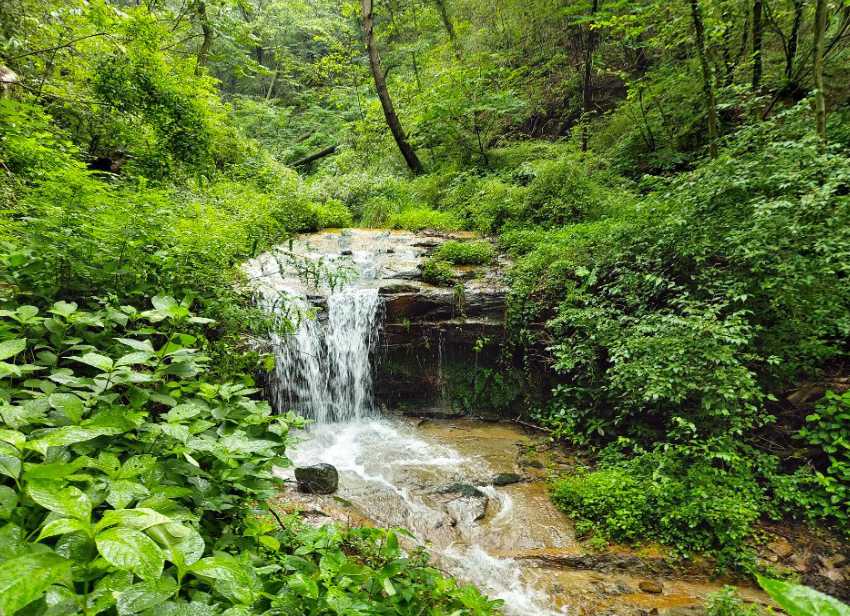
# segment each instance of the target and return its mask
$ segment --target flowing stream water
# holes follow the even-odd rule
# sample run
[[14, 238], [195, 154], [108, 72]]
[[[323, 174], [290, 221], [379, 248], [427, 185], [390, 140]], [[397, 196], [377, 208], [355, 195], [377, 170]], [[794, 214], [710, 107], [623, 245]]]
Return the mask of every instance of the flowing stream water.
[[[333, 496], [301, 495], [291, 488], [284, 497], [319, 515], [317, 523], [339, 520], [409, 529], [419, 544], [427, 546], [439, 567], [505, 602], [504, 612], [512, 616], [667, 613], [664, 606], [692, 605], [713, 588], [679, 582], [665, 582], [665, 596], [640, 594], [635, 577], [545, 565], [579, 552], [570, 521], [551, 504], [546, 492], [543, 464], [524, 467], [521, 458], [533, 439], [518, 426], [462, 420], [419, 422], [378, 412], [372, 396], [373, 361], [381, 323], [380, 279], [403, 277], [423, 255], [410, 234], [355, 231], [308, 237], [294, 249], [263, 255], [245, 266], [265, 307], [298, 323], [293, 331], [272, 336], [276, 364], [270, 389], [277, 409], [293, 409], [315, 421], [288, 454], [296, 465], [331, 463], [340, 472], [339, 492]], [[493, 486], [496, 473], [523, 473], [523, 482]], [[350, 274], [330, 285], [321, 285], [322, 268], [332, 281], [336, 267]], [[319, 317], [310, 314], [316, 304], [326, 308]], [[314, 275], [312, 283], [305, 281], [305, 272]]]

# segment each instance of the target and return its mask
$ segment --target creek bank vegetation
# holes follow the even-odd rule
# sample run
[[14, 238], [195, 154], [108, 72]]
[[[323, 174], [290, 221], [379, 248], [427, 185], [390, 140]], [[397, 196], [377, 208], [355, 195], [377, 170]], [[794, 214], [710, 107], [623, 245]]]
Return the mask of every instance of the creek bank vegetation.
[[[253, 375], [271, 360], [244, 345], [244, 334], [262, 336], [278, 325], [252, 306], [237, 265], [298, 232], [355, 224], [402, 229], [471, 230], [494, 238], [513, 261], [502, 361], [462, 403], [525, 413], [560, 438], [595, 455], [592, 469], [554, 481], [552, 499], [598, 541], [661, 541], [681, 556], [709, 553], [721, 567], [766, 572], [752, 549], [762, 519], [814, 525], [847, 540], [850, 527], [850, 400], [846, 389], [850, 324], [850, 58], [850, 11], [845, 3], [826, 0], [577, 2], [448, 0], [369, 2], [223, 0], [146, 2], [11, 0], [0, 5], [0, 515], [0, 611], [4, 613], [235, 614], [250, 613], [491, 614], [499, 605], [429, 567], [423, 554], [402, 554], [393, 531], [307, 527], [264, 506], [296, 417], [275, 415], [257, 396]], [[490, 244], [467, 242], [442, 248], [423, 272], [438, 284], [452, 285], [457, 267], [492, 260]]]

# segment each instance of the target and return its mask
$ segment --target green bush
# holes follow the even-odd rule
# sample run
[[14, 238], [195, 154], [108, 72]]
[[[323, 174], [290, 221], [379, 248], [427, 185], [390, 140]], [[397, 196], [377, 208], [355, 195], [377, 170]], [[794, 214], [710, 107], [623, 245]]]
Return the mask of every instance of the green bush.
[[404, 229], [414, 231], [429, 229], [441, 231], [454, 231], [462, 229], [463, 225], [457, 216], [452, 212], [441, 211], [419, 207], [415, 207], [395, 213], [389, 216], [386, 222], [386, 226], [393, 229]]
[[630, 543], [655, 540], [672, 547], [683, 556], [708, 551], [716, 556], [721, 566], [743, 564], [752, 556], [746, 546], [753, 524], [765, 509], [765, 493], [743, 459], [735, 463], [733, 468], [724, 468], [718, 463], [733, 454], [719, 453], [717, 459], [709, 452], [698, 452], [685, 449], [668, 448], [640, 454], [630, 459], [613, 462], [597, 470], [560, 479], [553, 485], [552, 498], [557, 506], [578, 520], [577, 530], [581, 532], [595, 531], [608, 539]]
[[796, 436], [809, 446], [819, 451], [820, 455], [814, 461], [818, 466], [807, 494], [811, 507], [824, 517], [837, 519], [842, 526], [850, 532], [850, 391], [839, 394], [828, 390], [825, 396], [817, 405], [815, 412], [806, 417], [806, 423]]
[[493, 245], [486, 241], [461, 241], [449, 240], [440, 245], [433, 255], [435, 259], [447, 261], [456, 265], [483, 265], [491, 262], [494, 255]]
[[451, 264], [443, 260], [432, 258], [428, 258], [421, 264], [420, 268], [423, 280], [432, 284], [443, 286], [451, 286], [456, 281], [456, 275]]
[[540, 164], [537, 175], [529, 185], [525, 195], [520, 216], [528, 222], [550, 228], [598, 218], [614, 211], [614, 205], [624, 205], [629, 199], [628, 193], [623, 189], [615, 190], [604, 185], [588, 163], [573, 156], [567, 156], [560, 159]]
[[317, 215], [317, 224], [319, 228], [337, 228], [350, 227], [353, 223], [353, 218], [351, 212], [341, 201], [335, 199], [331, 199], [325, 202], [313, 205]]
[[722, 590], [712, 593], [708, 598], [705, 605], [707, 616], [758, 616], [763, 613], [756, 605], [746, 605], [733, 586], [724, 586]]

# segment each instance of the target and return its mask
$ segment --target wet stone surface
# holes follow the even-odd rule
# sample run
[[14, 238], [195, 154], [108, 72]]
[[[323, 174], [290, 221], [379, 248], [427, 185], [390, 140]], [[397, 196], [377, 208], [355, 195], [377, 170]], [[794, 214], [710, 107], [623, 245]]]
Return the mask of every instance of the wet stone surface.
[[[395, 417], [316, 426], [288, 452], [296, 463], [321, 461], [336, 465], [340, 474], [339, 491], [333, 496], [306, 495], [292, 488], [280, 495], [281, 507], [302, 511], [311, 524], [324, 524], [336, 520], [346, 523], [408, 528], [418, 542], [428, 547], [439, 567], [479, 587], [490, 596], [504, 599], [509, 616], [549, 616], [567, 614], [574, 616], [673, 614], [702, 614], [705, 598], [731, 580], [711, 580], [711, 566], [676, 567], [659, 550], [645, 549], [640, 552], [615, 546], [605, 551], [591, 551], [576, 539], [572, 522], [552, 505], [547, 492], [547, 480], [553, 468], [563, 470], [571, 462], [565, 454], [540, 437], [514, 424], [457, 419], [420, 421]], [[747, 600], [764, 603], [766, 596], [744, 583], [740, 592]], [[494, 486], [494, 478], [500, 476], [523, 481]]]

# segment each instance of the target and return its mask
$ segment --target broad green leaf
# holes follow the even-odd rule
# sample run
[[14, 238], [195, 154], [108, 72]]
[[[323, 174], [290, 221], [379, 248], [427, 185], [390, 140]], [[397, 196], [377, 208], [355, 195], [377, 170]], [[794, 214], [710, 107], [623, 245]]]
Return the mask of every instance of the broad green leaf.
[[123, 426], [104, 426], [90, 425], [86, 426], [65, 426], [46, 431], [43, 435], [28, 442], [26, 447], [45, 454], [48, 447], [65, 446], [80, 443], [105, 435], [116, 435], [126, 431], [129, 427]]
[[219, 581], [220, 585], [216, 585], [216, 590], [222, 594], [234, 598], [239, 602], [248, 605], [252, 604], [256, 598], [255, 579], [253, 571], [234, 557], [228, 554], [219, 554], [214, 556], [201, 559], [189, 568], [195, 575]]
[[5, 443], [0, 444], [6, 447], [0, 447], [0, 475], [4, 475], [14, 479], [18, 479], [20, 475], [22, 464], [14, 447]]
[[116, 606], [119, 616], [128, 616], [154, 607], [168, 600], [177, 591], [177, 583], [172, 577], [163, 577], [156, 580], [149, 581], [136, 584], [124, 590], [117, 595]]
[[71, 302], [60, 301], [53, 304], [53, 307], [48, 311], [54, 314], [57, 314], [66, 318], [70, 316], [77, 311], [78, 307], [77, 303]]
[[0, 614], [10, 616], [42, 596], [47, 589], [53, 584], [70, 583], [71, 562], [51, 552], [41, 552], [21, 556], [5, 562], [0, 570]]
[[47, 509], [63, 516], [88, 521], [92, 510], [92, 503], [87, 495], [74, 486], [67, 486], [63, 487], [56, 482], [32, 482], [27, 487], [27, 494], [38, 504]]
[[119, 569], [131, 571], [144, 580], [154, 580], [161, 575], [164, 563], [162, 552], [155, 542], [149, 537], [140, 531], [129, 528], [113, 528], [100, 532], [95, 539], [98, 551], [105, 560]]
[[26, 339], [14, 339], [0, 342], [0, 361], [8, 359], [25, 350], [26, 346]]
[[18, 494], [15, 490], [8, 486], [0, 486], [0, 520], [8, 520], [11, 516], [18, 503]]
[[182, 569], [197, 562], [203, 555], [205, 544], [203, 538], [194, 528], [175, 522], [163, 526], [159, 526], [149, 529], [149, 533], [163, 548], [166, 553], [166, 557]]
[[154, 348], [150, 340], [140, 340], [125, 338], [116, 338], [117, 341], [129, 347], [142, 352], [153, 353], [155, 352]]
[[109, 357], [92, 352], [88, 352], [81, 356], [72, 356], [68, 358], [96, 368], [104, 372], [110, 372], [113, 368], [113, 360]]
[[117, 479], [110, 482], [109, 491], [106, 498], [107, 502], [117, 509], [123, 509], [134, 500], [149, 495], [148, 489], [142, 484], [134, 481], [122, 479]]
[[850, 616], [850, 607], [834, 598], [809, 587], [797, 584], [757, 576], [758, 583], [773, 600], [790, 616]]
[[0, 429], [0, 441], [10, 444], [20, 451], [26, 441], [26, 436], [22, 433], [16, 430]]
[[81, 520], [72, 518], [60, 518], [49, 522], [43, 527], [36, 540], [41, 541], [42, 539], [74, 532], [88, 532], [89, 524]]
[[58, 410], [64, 414], [68, 420], [75, 424], [79, 422], [82, 418], [84, 410], [83, 401], [76, 395], [69, 393], [53, 393], [48, 398], [51, 407]]
[[96, 526], [99, 531], [108, 527], [118, 525], [139, 530], [144, 530], [153, 526], [173, 522], [170, 518], [152, 509], [146, 508], [137, 508], [133, 509], [121, 509], [107, 510]]
[[115, 362], [115, 366], [126, 366], [140, 364], [147, 362], [152, 357], [152, 353], [144, 351], [138, 351], [136, 352], [132, 352], [121, 357]]

